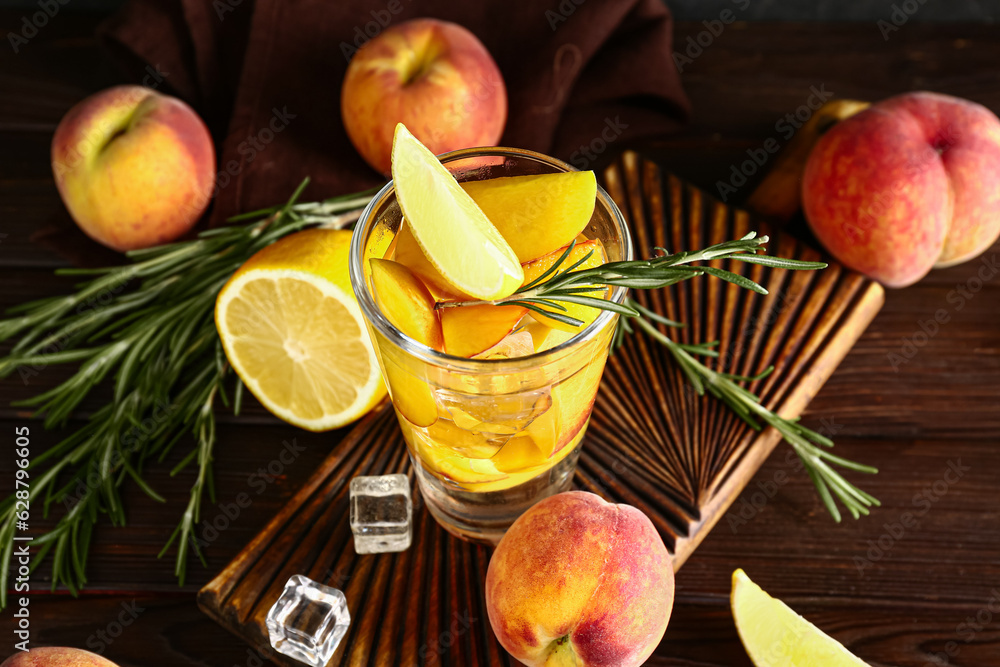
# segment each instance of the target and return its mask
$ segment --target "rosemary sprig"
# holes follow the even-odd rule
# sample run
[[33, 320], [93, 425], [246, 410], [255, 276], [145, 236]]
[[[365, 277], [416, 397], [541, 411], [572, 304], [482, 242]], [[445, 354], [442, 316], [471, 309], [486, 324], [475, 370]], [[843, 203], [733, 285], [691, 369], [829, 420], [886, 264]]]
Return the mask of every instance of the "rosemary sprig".
[[718, 357], [714, 344], [686, 345], [672, 340], [652, 323], [656, 322], [673, 328], [681, 325], [663, 318], [631, 299], [625, 300], [639, 315], [619, 322], [624, 332], [631, 322], [667, 348], [689, 382], [700, 396], [706, 391], [722, 401], [755, 430], [761, 431], [760, 419], [775, 429], [792, 447], [802, 461], [826, 508], [837, 522], [841, 522], [841, 514], [831, 494], [831, 489], [855, 519], [869, 514], [869, 506], [881, 504], [876, 498], [847, 482], [830, 464], [835, 464], [861, 473], [876, 474], [878, 469], [836, 456], [827, 449], [835, 445], [830, 439], [796, 422], [783, 418], [761, 405], [759, 397], [736, 383], [741, 381], [750, 382], [764, 378], [773, 371], [773, 365], [753, 378], [713, 371], [692, 356]]
[[800, 457], [824, 504], [838, 523], [842, 517], [833, 496], [837, 497], [854, 518], [869, 514], [869, 506], [880, 504], [877, 499], [847, 482], [830, 464], [873, 475], [877, 469], [838, 457], [827, 450], [834, 445], [830, 439], [795, 422], [783, 418], [761, 405], [759, 397], [737, 384], [761, 379], [771, 372], [773, 367], [752, 378], [716, 372], [697, 360], [695, 356], [718, 357], [714, 343], [685, 344], [672, 340], [656, 326], [679, 327], [684, 325], [657, 314], [629, 297], [620, 304], [591, 295], [614, 285], [637, 289], [653, 289], [665, 287], [701, 275], [710, 275], [762, 294], [767, 294], [767, 290], [749, 278], [712, 266], [689, 266], [697, 261], [731, 259], [776, 268], [795, 270], [815, 270], [825, 268], [827, 264], [754, 254], [770, 240], [751, 232], [739, 240], [724, 242], [699, 251], [669, 254], [662, 248], [656, 249], [663, 254], [651, 259], [608, 263], [591, 269], [576, 270], [591, 254], [563, 268], [574, 246], [570, 245], [547, 271], [513, 295], [492, 301], [438, 302], [437, 309], [481, 304], [518, 305], [574, 326], [583, 325], [582, 321], [566, 314], [563, 303], [575, 303], [621, 314], [613, 343], [616, 348], [622, 344], [625, 336], [638, 328], [666, 347], [688, 381], [700, 396], [707, 391], [722, 401], [755, 430], [761, 430], [761, 420], [779, 432]]
[[[62, 582], [74, 595], [86, 581], [86, 560], [91, 533], [101, 514], [107, 514], [113, 525], [123, 525], [126, 519], [119, 488], [130, 478], [154, 500], [164, 501], [141, 477], [146, 465], [163, 461], [186, 432], [194, 436], [195, 446], [170, 473], [174, 476], [194, 462], [198, 465], [188, 504], [161, 556], [176, 542], [176, 575], [184, 583], [189, 547], [199, 552], [193, 536], [205, 490], [213, 497], [211, 468], [216, 437], [214, 411], [217, 397], [238, 413], [243, 386], [230, 375], [213, 321], [215, 296], [235, 270], [254, 253], [284, 236], [309, 226], [342, 227], [353, 222], [374, 191], [309, 203], [297, 203], [307, 179], [284, 205], [236, 216], [235, 222], [253, 222], [209, 230], [192, 240], [127, 253], [130, 263], [116, 268], [62, 270], [57, 273], [90, 277], [74, 294], [35, 301], [11, 309], [11, 317], [0, 321], [0, 341], [20, 336], [6, 357], [0, 358], [0, 378], [17, 372], [27, 383], [44, 368], [54, 364], [79, 363], [76, 373], [58, 386], [14, 405], [32, 408], [48, 430], [63, 425], [97, 384], [113, 378], [113, 398], [94, 411], [86, 422], [64, 440], [31, 462], [29, 502], [47, 517], [54, 504], [66, 507], [55, 527], [32, 542], [40, 550], [32, 560], [36, 568], [51, 551], [53, 564], [52, 587]], [[0, 606], [5, 606], [16, 519], [14, 497], [0, 503]], [[230, 401], [225, 385], [235, 381], [235, 393]]]
[[576, 270], [592, 255], [593, 251], [566, 268], [561, 268], [575, 247], [575, 242], [570, 244], [550, 268], [515, 294], [497, 300], [438, 302], [437, 309], [485, 304], [498, 305], [519, 305], [570, 325], [579, 326], [584, 322], [558, 311], [566, 311], [559, 303], [573, 303], [616, 312], [627, 317], [638, 317], [639, 313], [631, 306], [587, 295], [602, 291], [610, 285], [638, 289], [653, 289], [665, 287], [698, 276], [707, 274], [766, 295], [765, 289], [746, 277], [713, 266], [689, 266], [698, 261], [733, 259], [778, 268], [812, 270], [826, 268], [824, 263], [787, 259], [754, 254], [769, 241], [767, 236], [757, 237], [754, 231], [740, 239], [721, 243], [698, 251], [684, 251], [672, 254], [661, 248], [656, 248], [662, 255], [650, 259], [613, 262], [589, 269]]

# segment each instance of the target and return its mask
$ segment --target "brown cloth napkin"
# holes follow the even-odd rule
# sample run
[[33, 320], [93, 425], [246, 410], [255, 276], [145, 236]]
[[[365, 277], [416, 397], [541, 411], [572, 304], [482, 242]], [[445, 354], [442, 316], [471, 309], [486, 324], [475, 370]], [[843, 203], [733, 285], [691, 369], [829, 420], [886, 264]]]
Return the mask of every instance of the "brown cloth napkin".
[[304, 197], [314, 199], [366, 189], [385, 180], [361, 159], [347, 137], [340, 118], [340, 89], [351, 52], [371, 36], [411, 18], [432, 17], [459, 23], [477, 35], [496, 60], [507, 86], [509, 110], [502, 145], [531, 149], [562, 158], [583, 169], [598, 166], [633, 141], [669, 132], [687, 117], [688, 104], [671, 58], [672, 20], [662, 0], [130, 0], [99, 29], [99, 36], [113, 57], [136, 82], [143, 80], [190, 103], [203, 116], [219, 146], [217, 192], [209, 219], [214, 225], [235, 213], [281, 203], [307, 175], [313, 180]]
[[383, 181], [354, 151], [340, 120], [340, 89], [350, 53], [372, 34], [412, 18], [431, 17], [460, 23], [479, 37], [498, 63], [509, 92], [509, 115], [501, 144], [541, 151], [589, 168], [629, 142], [671, 130], [686, 117], [688, 107], [671, 55], [671, 17], [661, 0], [132, 0], [99, 30], [113, 54], [139, 81], [150, 65], [163, 72], [163, 89], [184, 99], [203, 115], [219, 142], [219, 179], [212, 220], [283, 201], [307, 174], [313, 181], [305, 196], [316, 198], [360, 190]]

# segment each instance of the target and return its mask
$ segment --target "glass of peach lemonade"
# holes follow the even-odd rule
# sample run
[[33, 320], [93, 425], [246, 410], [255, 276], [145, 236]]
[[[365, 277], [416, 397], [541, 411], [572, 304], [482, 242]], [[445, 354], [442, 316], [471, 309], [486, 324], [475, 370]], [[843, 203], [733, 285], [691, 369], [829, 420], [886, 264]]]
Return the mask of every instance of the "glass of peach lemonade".
[[[564, 313], [585, 323], [574, 327], [518, 305], [453, 304], [506, 298], [539, 277], [574, 245], [559, 267], [563, 269], [586, 257], [577, 269], [633, 258], [630, 237], [620, 211], [590, 172], [580, 172], [560, 161], [531, 151], [508, 148], [477, 148], [451, 152], [436, 158], [400, 125], [393, 148], [393, 179], [370, 201], [355, 229], [350, 255], [351, 279], [404, 437], [423, 499], [432, 515], [449, 532], [467, 540], [496, 544], [513, 521], [533, 504], [570, 486], [618, 317], [614, 312], [563, 302]], [[622, 302], [626, 289], [601, 287], [590, 295]]]

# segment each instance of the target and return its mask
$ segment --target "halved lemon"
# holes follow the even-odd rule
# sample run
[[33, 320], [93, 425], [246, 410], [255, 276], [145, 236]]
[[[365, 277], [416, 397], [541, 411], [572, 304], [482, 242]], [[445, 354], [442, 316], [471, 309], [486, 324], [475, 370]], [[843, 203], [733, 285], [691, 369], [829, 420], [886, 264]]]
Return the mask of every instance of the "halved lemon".
[[397, 198], [409, 228], [425, 256], [448, 284], [464, 295], [486, 300], [498, 299], [514, 293], [523, 282], [523, 271], [516, 255], [498, 230], [440, 161], [400, 123], [396, 127], [392, 151], [392, 174]]
[[216, 302], [215, 323], [229, 362], [254, 396], [272, 413], [291, 424], [316, 432], [336, 428], [360, 418], [387, 395], [378, 364], [350, 283], [348, 261], [351, 236], [350, 231], [313, 229], [295, 233], [261, 250], [242, 265], [221, 290]]
[[733, 573], [731, 605], [736, 626], [744, 647], [756, 667], [868, 667], [866, 663], [852, 654], [842, 645], [795, 612], [783, 602], [770, 596], [751, 580], [740, 568]]

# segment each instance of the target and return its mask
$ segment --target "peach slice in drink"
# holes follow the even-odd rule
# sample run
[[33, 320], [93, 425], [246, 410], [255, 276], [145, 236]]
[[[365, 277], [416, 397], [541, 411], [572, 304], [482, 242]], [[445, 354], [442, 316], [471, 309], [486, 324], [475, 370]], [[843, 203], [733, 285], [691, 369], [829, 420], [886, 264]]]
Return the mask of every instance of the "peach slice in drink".
[[438, 350], [443, 348], [443, 340], [442, 328], [435, 311], [435, 302], [433, 297], [424, 285], [409, 269], [395, 261], [373, 258], [370, 261], [375, 300], [379, 308], [393, 326], [418, 342]]
[[533, 438], [527, 435], [519, 435], [512, 438], [491, 458], [497, 470], [505, 473], [512, 472], [519, 472], [545, 464], [551, 455], [538, 447]]
[[[434, 307], [434, 299], [420, 280], [406, 267], [394, 261], [374, 258], [370, 262], [374, 296], [379, 309], [395, 327], [418, 342], [438, 350], [443, 348], [443, 337]], [[383, 349], [381, 359], [393, 402], [406, 419], [417, 426], [429, 426], [437, 420], [437, 408], [430, 386], [408, 369], [402, 354], [388, 353]]]
[[[585, 260], [573, 270], [583, 270], [595, 268], [608, 262], [604, 247], [598, 239], [576, 244], [557, 270], [561, 271], [567, 269], [580, 260]], [[543, 307], [543, 309], [552, 310], [582, 321], [582, 325], [574, 326], [537, 313], [532, 314], [539, 322], [553, 328], [568, 332], [577, 333], [596, 319], [601, 310], [585, 305], [569, 303], [560, 303], [566, 310], [565, 312]], [[536, 260], [523, 265], [525, 284], [529, 284], [550, 269], [567, 249], [562, 247]], [[609, 289], [596, 287], [594, 291], [585, 295], [597, 298], [606, 298]]]
[[478, 305], [440, 308], [440, 316], [445, 352], [454, 356], [473, 357], [496, 345], [514, 329], [528, 310], [520, 306], [499, 306], [483, 304]]
[[521, 263], [534, 260], [567, 245], [586, 228], [594, 211], [596, 200], [596, 177], [591, 171], [492, 178], [462, 183], [462, 187], [491, 221], [516, 254]]
[[471, 457], [460, 453], [450, 446], [440, 445], [429, 435], [410, 432], [417, 436], [412, 441], [417, 448], [420, 461], [428, 471], [461, 484], [480, 484], [505, 480], [509, 476], [497, 469], [494, 463], [487, 457]]
[[453, 456], [436, 461], [438, 471], [447, 478], [464, 485], [478, 485], [497, 482], [508, 479], [508, 475], [498, 470], [490, 460], [464, 458], [457, 456]]
[[431, 388], [426, 382], [404, 366], [404, 360], [395, 358], [391, 353], [385, 353], [382, 358], [384, 374], [392, 402], [404, 419], [416, 426], [426, 427], [435, 423], [439, 417]]
[[551, 407], [536, 418], [525, 428], [525, 433], [530, 436], [541, 450], [551, 456], [559, 452], [570, 443], [587, 423], [606, 360], [605, 355], [593, 360], [573, 375], [551, 388]]

